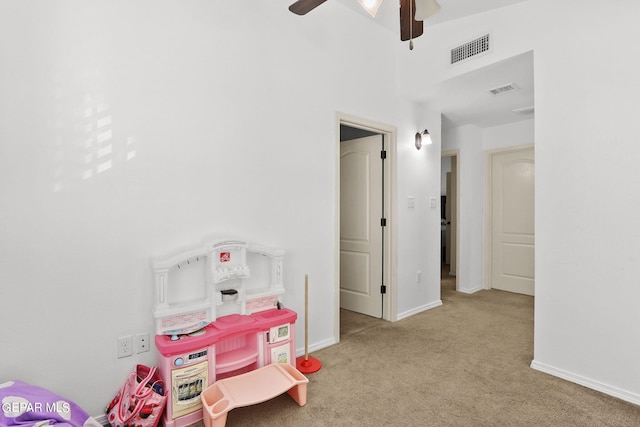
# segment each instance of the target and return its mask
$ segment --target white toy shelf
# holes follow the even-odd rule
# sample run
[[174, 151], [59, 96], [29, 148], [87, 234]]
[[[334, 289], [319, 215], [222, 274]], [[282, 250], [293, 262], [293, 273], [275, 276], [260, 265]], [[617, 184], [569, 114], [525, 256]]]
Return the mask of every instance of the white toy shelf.
[[[284, 251], [237, 240], [222, 240], [212, 242], [201, 247], [181, 252], [167, 258], [152, 260], [152, 266], [154, 273], [156, 300], [154, 315], [156, 322], [156, 335], [177, 335], [191, 333], [214, 321], [220, 316], [232, 314], [249, 314], [273, 308], [280, 303], [279, 296], [284, 293], [283, 276], [282, 274]], [[182, 294], [186, 294], [187, 301], [177, 297]], [[179, 286], [190, 287], [182, 292]], [[194, 292], [193, 288], [200, 288], [199, 292]]]

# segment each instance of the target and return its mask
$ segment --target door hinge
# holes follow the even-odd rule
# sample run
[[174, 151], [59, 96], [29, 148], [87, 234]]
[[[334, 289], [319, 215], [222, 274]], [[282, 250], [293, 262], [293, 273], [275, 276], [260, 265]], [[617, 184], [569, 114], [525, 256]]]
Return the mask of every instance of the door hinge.
[[381, 153], [381, 159], [386, 159], [386, 154], [387, 156], [386, 150], [382, 150]]
[[385, 285], [381, 285], [381, 286], [380, 290], [381, 294], [386, 294], [386, 287]]
[[386, 218], [381, 218], [381, 227], [386, 227]]

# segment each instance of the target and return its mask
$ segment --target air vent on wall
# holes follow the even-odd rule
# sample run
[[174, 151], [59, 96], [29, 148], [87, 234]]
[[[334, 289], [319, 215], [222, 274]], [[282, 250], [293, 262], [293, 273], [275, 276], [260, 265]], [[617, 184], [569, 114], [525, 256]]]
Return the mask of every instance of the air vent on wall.
[[491, 35], [487, 34], [476, 39], [451, 49], [451, 64], [454, 64], [482, 53], [488, 52], [490, 49], [490, 36]]
[[489, 90], [489, 93], [493, 95], [500, 95], [520, 88], [514, 83], [510, 83], [508, 84], [502, 85]]

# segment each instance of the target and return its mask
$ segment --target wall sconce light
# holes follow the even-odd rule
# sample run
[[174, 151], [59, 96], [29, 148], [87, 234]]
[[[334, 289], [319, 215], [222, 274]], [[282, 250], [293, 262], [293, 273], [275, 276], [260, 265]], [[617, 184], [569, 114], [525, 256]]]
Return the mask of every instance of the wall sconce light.
[[422, 132], [417, 132], [415, 135], [415, 143], [416, 149], [420, 150], [423, 144], [426, 145], [430, 145], [432, 142], [430, 135], [427, 129], [426, 129]]

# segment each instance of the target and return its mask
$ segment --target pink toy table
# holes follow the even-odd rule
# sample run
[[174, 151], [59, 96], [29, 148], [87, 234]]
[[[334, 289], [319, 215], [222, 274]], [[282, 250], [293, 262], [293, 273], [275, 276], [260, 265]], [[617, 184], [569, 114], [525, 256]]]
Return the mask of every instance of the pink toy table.
[[306, 405], [308, 379], [289, 363], [275, 363], [243, 374], [219, 380], [204, 390], [201, 394], [203, 406], [205, 427], [224, 427], [226, 423], [227, 413], [234, 408], [248, 406], [269, 400], [286, 392], [301, 406]]

